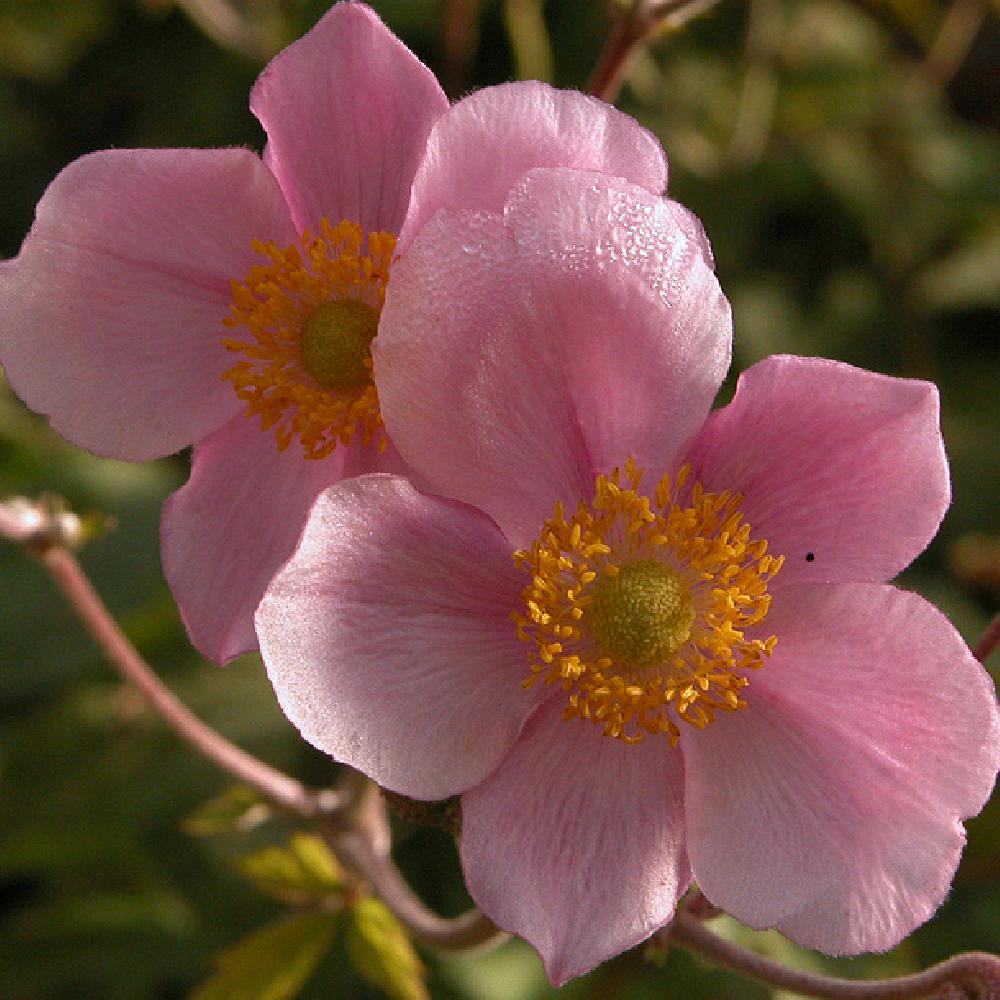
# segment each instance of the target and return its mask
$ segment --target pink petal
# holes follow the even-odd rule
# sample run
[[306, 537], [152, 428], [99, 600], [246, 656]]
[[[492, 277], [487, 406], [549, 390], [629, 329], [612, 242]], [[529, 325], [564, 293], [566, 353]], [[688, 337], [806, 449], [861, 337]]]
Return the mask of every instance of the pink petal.
[[527, 939], [540, 953], [551, 981], [557, 986], [644, 940], [672, 916], [677, 901], [692, 879], [685, 852], [682, 796], [683, 770], [681, 754], [658, 739], [631, 746], [604, 736], [598, 727], [578, 719], [562, 721], [565, 696], [559, 691], [532, 717], [514, 748], [495, 773], [463, 796], [462, 862], [469, 891], [481, 909], [501, 927]]
[[425, 156], [414, 180], [411, 208], [399, 242], [404, 251], [420, 229], [442, 208], [501, 211], [511, 189], [525, 172], [535, 167], [568, 167], [596, 171], [622, 178], [659, 195], [667, 188], [667, 162], [657, 139], [631, 118], [602, 102], [574, 91], [557, 90], [537, 81], [522, 81], [479, 90], [452, 107], [432, 129]]
[[920, 597], [882, 585], [846, 584], [781, 590], [766, 623], [779, 638], [775, 653], [747, 688], [747, 708], [681, 737], [686, 766], [688, 847], [696, 879], [708, 898], [754, 928], [775, 925], [798, 943], [836, 955], [889, 949], [932, 914], [946, 895], [965, 838], [960, 819], [977, 814], [989, 796], [1000, 760], [1000, 725], [992, 682], [945, 617]]
[[685, 233], [689, 240], [700, 247], [708, 266], [714, 269], [714, 255], [703, 225], [696, 215], [678, 202], [671, 200], [668, 203], [678, 225]]
[[703, 421], [728, 363], [731, 332], [729, 308], [698, 246], [679, 228], [666, 202], [622, 181], [574, 171], [542, 170], [529, 174], [509, 203], [504, 220], [487, 214], [441, 212], [395, 267], [373, 352], [384, 419], [401, 454], [443, 494], [470, 502], [492, 516], [516, 546], [533, 538], [558, 498], [571, 504], [592, 493], [594, 473], [624, 462], [629, 455], [659, 475]]
[[732, 404], [712, 414], [690, 451], [695, 476], [710, 490], [731, 490], [744, 494], [743, 511], [756, 537], [768, 539], [770, 552], [786, 555], [786, 563], [774, 583], [782, 587], [798, 582], [885, 581], [906, 567], [932, 538], [950, 501], [948, 469], [938, 423], [938, 395], [931, 383], [887, 377], [823, 359], [778, 356], [766, 359], [742, 373]]
[[489, 519], [474, 509], [418, 493], [404, 478], [371, 475], [341, 483], [323, 493], [313, 508], [299, 549], [270, 586], [256, 617], [262, 653], [282, 708], [308, 741], [330, 755], [359, 769], [384, 786], [416, 798], [439, 799], [465, 790], [491, 771], [506, 752], [540, 696], [520, 686], [528, 674], [525, 644], [519, 640], [509, 618], [525, 582], [503, 537]]
[[259, 159], [245, 150], [116, 150], [88, 155], [69, 165], [50, 186], [38, 205], [35, 224], [14, 264], [0, 271], [0, 306], [4, 319], [0, 356], [15, 391], [32, 408], [49, 416], [55, 429], [76, 444], [101, 454], [138, 461], [169, 454], [199, 439], [232, 417], [243, 405], [221, 375], [234, 363], [221, 340], [231, 334], [221, 325], [230, 305], [230, 280], [240, 279], [259, 258], [250, 245], [255, 238], [289, 243], [296, 239], [279, 189]]
[[339, 2], [307, 34], [279, 54], [261, 74], [251, 94], [250, 107], [269, 135], [266, 160], [281, 184], [297, 228], [315, 227], [324, 216], [335, 223], [346, 217], [368, 230], [399, 231], [409, 202], [410, 186], [433, 121], [448, 109], [448, 101], [432, 73], [385, 27], [373, 10], [361, 4]]
[[325, 460], [306, 460], [296, 442], [284, 451], [279, 451], [272, 432], [261, 432], [258, 421], [240, 415], [195, 447], [191, 478], [165, 504], [161, 528], [163, 568], [194, 646], [205, 656], [221, 664], [258, 647], [252, 617], [270, 580], [295, 549], [313, 501], [324, 488], [346, 477], [372, 471], [401, 470], [404, 466], [393, 448], [383, 455], [358, 443], [339, 448]]

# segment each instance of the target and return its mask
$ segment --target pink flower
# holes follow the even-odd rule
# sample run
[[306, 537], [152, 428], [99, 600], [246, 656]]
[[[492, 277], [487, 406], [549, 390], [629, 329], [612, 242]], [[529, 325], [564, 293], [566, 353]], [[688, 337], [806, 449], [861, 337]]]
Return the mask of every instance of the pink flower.
[[268, 580], [293, 550], [310, 504], [323, 487], [356, 473], [404, 467], [384, 434], [368, 356], [392, 259], [440, 206], [499, 210], [511, 185], [529, 167], [564, 165], [609, 172], [658, 192], [666, 185], [666, 166], [657, 142], [632, 120], [598, 101], [529, 82], [481, 91], [452, 108], [432, 75], [363, 4], [336, 5], [310, 33], [275, 58], [252, 90], [250, 105], [268, 134], [263, 160], [246, 150], [113, 150], [85, 156], [65, 169], [46, 192], [19, 257], [0, 268], [0, 359], [16, 392], [68, 439], [101, 455], [144, 461], [195, 444], [191, 480], [167, 502], [162, 525], [163, 565], [194, 644], [219, 662], [256, 647], [251, 618]]
[[692, 217], [629, 182], [572, 170], [529, 171], [499, 212], [442, 211], [425, 227], [395, 271], [373, 355], [386, 426], [426, 492], [395, 475], [366, 475], [323, 492], [311, 514], [299, 549], [268, 590], [257, 616], [262, 651], [282, 707], [310, 742], [398, 793], [427, 800], [462, 795], [461, 859], [470, 893], [488, 916], [535, 945], [556, 985], [642, 940], [668, 920], [693, 878], [710, 899], [752, 927], [777, 927], [804, 945], [840, 955], [889, 948], [933, 913], [947, 892], [965, 837], [960, 821], [978, 812], [990, 793], [1000, 758], [1000, 726], [991, 682], [950, 623], [924, 599], [885, 584], [927, 546], [950, 500], [934, 386], [877, 375], [829, 360], [773, 356], [743, 372], [730, 405], [708, 412], [730, 360], [731, 320]]

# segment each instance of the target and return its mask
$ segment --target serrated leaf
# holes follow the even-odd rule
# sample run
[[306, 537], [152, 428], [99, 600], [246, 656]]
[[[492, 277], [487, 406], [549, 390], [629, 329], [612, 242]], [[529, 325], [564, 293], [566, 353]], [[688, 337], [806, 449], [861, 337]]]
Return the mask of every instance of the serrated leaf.
[[341, 889], [340, 869], [334, 857], [322, 839], [312, 834], [298, 832], [293, 834], [287, 846], [270, 846], [237, 859], [236, 867], [262, 891], [290, 904], [297, 905], [322, 901]]
[[415, 951], [405, 930], [395, 917], [380, 900], [370, 897], [361, 899], [347, 911], [345, 944], [351, 963], [361, 977], [396, 1000], [428, 1000], [429, 995], [423, 980], [425, 969]]
[[271, 815], [271, 808], [254, 789], [243, 785], [236, 785], [204, 803], [182, 823], [182, 830], [194, 836], [209, 836], [235, 832], [248, 832]]
[[330, 946], [338, 916], [326, 913], [307, 913], [284, 918], [253, 932], [216, 957], [216, 972], [195, 990], [190, 1000], [290, 1000], [298, 993]]

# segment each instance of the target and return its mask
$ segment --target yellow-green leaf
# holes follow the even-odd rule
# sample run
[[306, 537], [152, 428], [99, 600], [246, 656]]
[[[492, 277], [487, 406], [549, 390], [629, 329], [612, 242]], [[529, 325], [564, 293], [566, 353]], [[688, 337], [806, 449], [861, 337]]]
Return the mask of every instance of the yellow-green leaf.
[[330, 946], [337, 921], [337, 915], [325, 913], [306, 913], [284, 918], [256, 930], [216, 957], [216, 972], [196, 989], [190, 1000], [290, 1000], [298, 993]]
[[206, 802], [187, 818], [182, 825], [185, 832], [195, 836], [208, 836], [234, 832], [246, 832], [265, 820], [271, 813], [270, 807], [257, 792], [247, 786], [235, 785], [216, 797]]
[[339, 890], [341, 886], [340, 872], [337, 862], [321, 838], [311, 834], [296, 832], [286, 846], [270, 846], [237, 859], [236, 867], [262, 891], [285, 902], [297, 905], [321, 901]]
[[429, 995], [424, 982], [424, 968], [414, 949], [406, 932], [386, 906], [378, 899], [367, 897], [360, 900], [346, 912], [346, 949], [352, 964], [361, 977], [396, 1000], [428, 1000]]

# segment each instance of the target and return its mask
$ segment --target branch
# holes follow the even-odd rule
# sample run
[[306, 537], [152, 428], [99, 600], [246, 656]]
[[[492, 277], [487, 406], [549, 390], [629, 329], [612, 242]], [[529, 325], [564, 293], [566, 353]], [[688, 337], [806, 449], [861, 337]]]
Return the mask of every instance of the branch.
[[294, 779], [254, 757], [222, 736], [187, 709], [163, 683], [126, 637], [95, 590], [68, 546], [75, 542], [73, 531], [81, 526], [79, 519], [65, 511], [56, 520], [43, 505], [17, 498], [0, 502], [0, 535], [35, 552], [84, 625], [121, 676], [136, 687], [165, 722], [191, 746], [232, 776], [255, 789], [280, 808], [302, 817], [316, 817], [342, 805], [338, 794], [310, 790]]
[[654, 24], [640, 18], [633, 13], [622, 14], [615, 11], [611, 32], [602, 53], [586, 87], [586, 92], [609, 103], [614, 102], [623, 84], [628, 69], [639, 47], [653, 28]]
[[736, 972], [769, 985], [825, 1000], [904, 1000], [934, 996], [971, 1000], [1000, 1000], [1000, 958], [984, 953], [970, 952], [950, 958], [919, 973], [880, 981], [857, 981], [791, 969], [721, 938], [706, 927], [699, 918], [680, 910], [666, 930], [667, 939]]
[[919, 71], [935, 86], [943, 88], [952, 80], [964, 62], [976, 37], [988, 15], [986, 0], [955, 0], [946, 13], [943, 23]]
[[367, 881], [417, 941], [440, 950], [462, 951], [503, 942], [507, 938], [477, 908], [451, 920], [431, 913], [411, 889], [389, 857], [389, 835], [381, 799], [375, 786], [356, 771], [346, 771], [337, 791], [314, 791], [242, 750], [199, 719], [176, 698], [134, 648], [107, 609], [69, 548], [79, 542], [81, 521], [55, 502], [33, 503], [18, 497], [0, 502], [0, 535], [35, 552], [93, 638], [124, 679], [137, 687], [164, 721], [197, 751], [237, 779], [250, 786], [280, 808], [302, 818], [319, 820], [337, 858]]
[[612, 9], [612, 30], [586, 88], [586, 92], [609, 103], [614, 102], [624, 82], [628, 70], [641, 44], [659, 28], [677, 29], [688, 21], [716, 4], [720, 0], [634, 0], [625, 12], [614, 5]]
[[508, 935], [499, 929], [480, 911], [474, 908], [455, 918], [443, 918], [431, 912], [413, 891], [389, 857], [376, 855], [366, 833], [352, 826], [342, 826], [331, 820], [325, 832], [333, 851], [344, 864], [370, 883], [376, 895], [382, 900], [416, 940], [425, 945], [442, 951], [465, 951], [495, 946], [507, 940]]
[[1000, 644], [1000, 613], [998, 613], [986, 629], [972, 650], [973, 654], [979, 662], [984, 662], [989, 656]]

